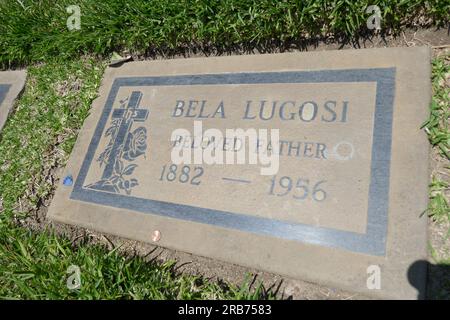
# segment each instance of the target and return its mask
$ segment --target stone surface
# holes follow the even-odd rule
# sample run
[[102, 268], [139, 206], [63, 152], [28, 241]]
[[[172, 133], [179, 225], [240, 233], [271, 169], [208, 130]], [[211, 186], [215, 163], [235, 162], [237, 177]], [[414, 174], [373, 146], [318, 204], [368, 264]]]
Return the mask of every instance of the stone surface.
[[[48, 213], [52, 219], [200, 255], [376, 296], [392, 298], [416, 298], [424, 291], [426, 274], [426, 218], [421, 216], [427, 205], [428, 165], [428, 142], [420, 127], [427, 116], [431, 93], [429, 48], [422, 47], [358, 50], [173, 60], [131, 63], [107, 70], [98, 98], [80, 134]], [[173, 147], [183, 145], [195, 155], [209, 144], [220, 155], [219, 150], [239, 149], [239, 139], [207, 139], [208, 128], [224, 134], [227, 129], [278, 129], [280, 143], [276, 144], [275, 136], [259, 136], [259, 161], [267, 149], [279, 155], [278, 171], [261, 174], [268, 164], [210, 164], [203, 162], [173, 165]], [[196, 138], [187, 140], [191, 132]]]
[[12, 108], [14, 102], [17, 97], [23, 89], [25, 84], [26, 76], [26, 71], [22, 70], [23, 71], [4, 71], [0, 72], [0, 132], [3, 127], [5, 123]]

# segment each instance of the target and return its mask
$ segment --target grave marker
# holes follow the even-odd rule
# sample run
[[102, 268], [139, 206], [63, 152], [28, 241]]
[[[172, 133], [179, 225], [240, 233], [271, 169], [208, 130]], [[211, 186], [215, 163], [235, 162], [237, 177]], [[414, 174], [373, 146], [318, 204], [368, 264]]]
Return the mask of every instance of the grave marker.
[[[107, 70], [99, 97], [94, 103], [90, 117], [86, 120], [48, 213], [52, 219], [155, 244], [294, 277], [383, 297], [416, 298], [425, 285], [426, 268], [409, 268], [426, 257], [426, 217], [420, 217], [427, 206], [428, 184], [428, 140], [419, 127], [427, 117], [430, 98], [430, 55], [428, 47], [336, 51], [137, 62]], [[65, 184], [66, 177], [73, 177], [74, 184]]]
[[3, 127], [12, 108], [14, 102], [17, 97], [23, 89], [25, 84], [26, 75], [26, 71], [0, 71], [0, 132]]

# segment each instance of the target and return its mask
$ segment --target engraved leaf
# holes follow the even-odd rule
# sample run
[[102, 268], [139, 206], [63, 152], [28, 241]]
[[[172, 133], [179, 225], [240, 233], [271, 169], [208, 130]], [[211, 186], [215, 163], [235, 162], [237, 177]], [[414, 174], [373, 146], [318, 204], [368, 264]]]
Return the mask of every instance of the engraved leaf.
[[112, 126], [108, 128], [105, 133], [105, 136], [109, 136], [110, 135], [114, 136], [115, 132], [117, 127], [116, 126]]
[[106, 148], [99, 156], [97, 160], [99, 163], [100, 161], [100, 166], [105, 163], [106, 163], [110, 153], [112, 146], [112, 144], [109, 144]]
[[114, 169], [117, 174], [122, 174], [123, 168], [124, 168], [123, 166], [123, 162], [119, 159], [118, 158], [115, 164]]
[[128, 165], [125, 169], [123, 173], [123, 175], [131, 175], [137, 166], [136, 164], [132, 164]]

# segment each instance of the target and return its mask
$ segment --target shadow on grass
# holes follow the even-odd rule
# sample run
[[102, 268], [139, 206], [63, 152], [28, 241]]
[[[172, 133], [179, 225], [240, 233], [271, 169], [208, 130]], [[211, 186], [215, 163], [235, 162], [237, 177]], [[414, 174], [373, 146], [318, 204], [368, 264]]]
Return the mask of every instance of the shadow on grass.
[[441, 300], [450, 300], [450, 264], [441, 263], [435, 264], [430, 263], [424, 260], [420, 260], [413, 263], [409, 268], [407, 273], [410, 284], [418, 290], [418, 299]]
[[[259, 54], [280, 53], [294, 51], [312, 51], [320, 47], [328, 47], [333, 46], [333, 49], [342, 49], [346, 47], [357, 49], [376, 46], [385, 47], [394, 39], [401, 39], [402, 35], [401, 30], [393, 32], [390, 30], [376, 33], [370, 30], [360, 32], [356, 35], [350, 37], [344, 34], [336, 34], [328, 36], [289, 38], [282, 40], [278, 39], [264, 40], [257, 42], [253, 42], [234, 44], [236, 43], [218, 45], [213, 43], [210, 44], [202, 42], [186, 44], [174, 48], [161, 46], [155, 47], [150, 46], [141, 54], [137, 55], [138, 60], [147, 59], [175, 58], [180, 57], [187, 58], [193, 56], [214, 56], [233, 55], [261, 53]], [[450, 25], [448, 28], [435, 27], [432, 29], [436, 32], [445, 29], [450, 36]], [[416, 31], [419, 29], [415, 28], [410, 30]], [[120, 52], [120, 47], [116, 49]]]
[[270, 53], [279, 53], [293, 51], [306, 51], [313, 50], [322, 45], [335, 45], [337, 49], [341, 49], [346, 46], [350, 46], [354, 48], [361, 48], [366, 47], [367, 43], [372, 44], [375, 40], [380, 41], [385, 44], [387, 43], [386, 36], [389, 34], [383, 34], [375, 35], [371, 32], [350, 38], [343, 35], [337, 35], [329, 37], [316, 37], [308, 38], [304, 37], [287, 39], [283, 40], [277, 39], [261, 41], [257, 43], [246, 43], [222, 45], [199, 43], [194, 43], [172, 48], [160, 46], [157, 48], [153, 47], [149, 47], [140, 58], [152, 58], [150, 59], [181, 57], [187, 58], [193, 55], [210, 56], [215, 56], [230, 55], [259, 53], [263, 54]]

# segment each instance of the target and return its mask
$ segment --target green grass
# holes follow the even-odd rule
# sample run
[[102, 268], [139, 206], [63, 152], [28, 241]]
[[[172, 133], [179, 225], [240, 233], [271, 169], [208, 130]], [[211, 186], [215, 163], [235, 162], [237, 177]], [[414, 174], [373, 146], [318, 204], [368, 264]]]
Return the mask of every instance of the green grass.
[[[450, 112], [450, 89], [447, 85], [446, 80], [450, 72], [450, 55], [439, 57], [433, 60], [432, 67], [432, 78], [433, 96], [430, 108], [430, 114], [429, 119], [425, 122], [423, 126], [428, 134], [429, 140], [432, 145], [439, 150], [440, 155], [447, 161], [445, 169], [450, 171], [450, 164], [447, 162], [450, 160], [450, 130], [449, 126]], [[445, 195], [445, 191], [449, 189], [449, 183], [434, 176], [430, 185], [430, 198], [427, 212], [429, 216], [436, 220], [441, 221], [446, 219], [450, 221], [450, 207], [449, 202]]]
[[[432, 181], [429, 186], [430, 190], [429, 204], [427, 210], [430, 217], [439, 222], [446, 220], [450, 221], [450, 206], [448, 201], [444, 194], [444, 190], [446, 190], [450, 187], [448, 183], [435, 177], [433, 177]], [[449, 230], [449, 236], [450, 234], [450, 228]]]
[[[129, 257], [119, 254], [117, 250], [108, 251], [104, 248], [96, 245], [82, 245], [75, 247], [66, 239], [60, 238], [47, 233], [35, 234], [20, 228], [13, 228], [9, 230], [0, 232], [0, 298], [5, 299], [257, 299], [265, 296], [262, 286], [256, 286], [253, 291], [249, 289], [248, 282], [240, 287], [205, 281], [198, 277], [177, 274], [173, 269], [174, 264], [170, 262], [162, 264], [148, 263], [140, 257]], [[80, 269], [80, 286], [76, 289], [69, 289], [67, 282], [74, 273], [68, 267], [77, 265]]]
[[65, 163], [75, 141], [77, 132], [88, 114], [91, 102], [96, 96], [103, 72], [104, 67], [92, 59], [85, 59], [67, 63], [62, 63], [55, 61], [39, 66], [28, 67], [28, 75], [27, 84], [23, 95], [19, 101], [14, 114], [8, 120], [7, 124], [0, 135], [0, 194], [3, 199], [3, 206], [6, 212], [11, 212], [26, 191], [31, 199], [23, 208], [25, 212], [35, 208], [39, 200], [46, 197], [53, 187], [46, 180], [50, 170]]
[[450, 113], [450, 89], [446, 83], [446, 79], [450, 72], [450, 54], [434, 59], [432, 65], [432, 77], [433, 97], [430, 109], [430, 116], [426, 123], [423, 126], [428, 134], [429, 138], [431, 144], [439, 149], [440, 153], [448, 159], [450, 159], [450, 129], [449, 125]]
[[[91, 103], [96, 96], [105, 65], [95, 59], [85, 58], [63, 63], [57, 60], [42, 65], [29, 67], [26, 88], [14, 111], [0, 135], [0, 298], [21, 299], [207, 299], [248, 299], [265, 298], [266, 294], [261, 285], [251, 286], [247, 282], [240, 286], [224, 284], [203, 280], [198, 277], [177, 274], [173, 268], [173, 263], [146, 262], [142, 257], [127, 257], [116, 251], [109, 251], [101, 246], [85, 243], [75, 246], [67, 239], [49, 232], [38, 233], [29, 231], [20, 225], [20, 221], [33, 214], [50, 196], [55, 187], [52, 178], [52, 170], [65, 164], [75, 141], [77, 133], [88, 114]], [[66, 283], [68, 277], [67, 268], [72, 265], [79, 266], [81, 273], [81, 289], [69, 290]]]
[[[115, 51], [130, 50], [137, 54], [172, 51], [179, 52], [187, 49], [206, 50], [213, 48], [224, 50], [237, 47], [250, 48], [265, 48], [269, 42], [281, 49], [302, 39], [308, 39], [332, 35], [336, 38], [353, 38], [369, 33], [365, 23], [372, 14], [364, 12], [369, 5], [378, 5], [382, 14], [381, 27], [383, 31], [397, 32], [406, 26], [447, 26], [449, 20], [450, 2], [446, 0], [362, 0], [358, 1], [338, 0], [307, 0], [285, 1], [261, 0], [225, 0], [221, 1], [201, 0], [130, 0], [126, 1], [112, 0], [39, 0], [0, 0], [0, 65], [7, 66], [47, 60], [53, 56], [72, 58], [87, 53], [105, 56]], [[65, 8], [75, 3], [81, 7], [81, 31], [69, 31], [66, 24], [69, 15]]]
[[[433, 97], [430, 109], [430, 115], [428, 120], [423, 126], [428, 134], [429, 140], [435, 149], [438, 150], [442, 160], [445, 164], [443, 170], [450, 170], [449, 156], [450, 136], [449, 124], [450, 116], [450, 89], [446, 81], [449, 76], [450, 68], [450, 55], [448, 54], [435, 58], [432, 63], [432, 77]], [[448, 249], [443, 251], [440, 255], [430, 244], [430, 250], [431, 256], [435, 263], [429, 268], [433, 278], [431, 280], [433, 289], [429, 298], [434, 299], [443, 299], [448, 300], [450, 297], [450, 258]], [[435, 174], [429, 186], [430, 197], [427, 211], [429, 216], [438, 223], [443, 223], [450, 220], [450, 206], [449, 201], [446, 195], [450, 187], [448, 181], [443, 180], [441, 174]], [[450, 228], [445, 236], [444, 240], [450, 238]]]

